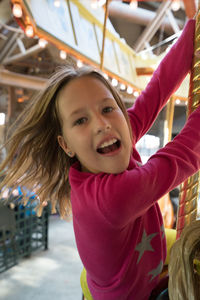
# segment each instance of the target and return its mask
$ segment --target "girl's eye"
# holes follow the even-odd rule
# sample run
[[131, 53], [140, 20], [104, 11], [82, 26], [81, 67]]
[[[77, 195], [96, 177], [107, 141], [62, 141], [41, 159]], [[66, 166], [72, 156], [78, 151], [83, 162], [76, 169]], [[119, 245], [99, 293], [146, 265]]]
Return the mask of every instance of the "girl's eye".
[[83, 117], [81, 118], [80, 118], [74, 122], [74, 125], [80, 125], [84, 124], [87, 120], [87, 118]]
[[114, 108], [112, 107], [106, 107], [104, 108], [103, 109], [103, 113], [107, 113], [112, 112]]

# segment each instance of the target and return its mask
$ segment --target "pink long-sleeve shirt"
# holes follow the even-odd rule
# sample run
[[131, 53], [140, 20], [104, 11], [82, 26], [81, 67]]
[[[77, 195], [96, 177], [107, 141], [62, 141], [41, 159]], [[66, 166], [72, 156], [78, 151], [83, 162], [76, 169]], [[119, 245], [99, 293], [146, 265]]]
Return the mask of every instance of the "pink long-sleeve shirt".
[[102, 173], [96, 174], [80, 172], [79, 164], [77, 163], [70, 168], [71, 199], [73, 216], [73, 222], [77, 246], [81, 259], [87, 271], [87, 280], [90, 291], [95, 300], [147, 300], [158, 282], [158, 277], [162, 270], [166, 255], [166, 243], [162, 218], [157, 200], [175, 187], [200, 168], [200, 107], [191, 115], [181, 133], [172, 141], [150, 158], [146, 164], [139, 166], [140, 157], [135, 148], [135, 144], [147, 131], [154, 121], [157, 115], [166, 103], [170, 96], [178, 87], [190, 69], [192, 60], [195, 21], [189, 20], [181, 36], [160, 64], [147, 87], [137, 100], [132, 108], [128, 110], [133, 133], [133, 150], [128, 169], [120, 174], [108, 174]]

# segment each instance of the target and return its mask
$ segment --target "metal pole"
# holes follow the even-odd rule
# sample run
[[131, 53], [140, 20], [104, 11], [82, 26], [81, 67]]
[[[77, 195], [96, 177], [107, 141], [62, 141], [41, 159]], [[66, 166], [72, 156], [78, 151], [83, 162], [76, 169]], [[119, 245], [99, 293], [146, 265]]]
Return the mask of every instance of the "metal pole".
[[102, 46], [101, 54], [100, 69], [103, 70], [104, 58], [104, 52], [105, 42], [106, 30], [106, 26], [108, 15], [108, 9], [109, 1], [111, 0], [106, 0], [105, 9], [104, 24], [103, 31]]
[[[186, 180], [181, 186], [179, 201], [179, 207], [177, 219], [177, 239], [179, 238], [184, 227], [188, 225], [192, 222], [196, 220], [198, 216], [197, 211], [199, 197], [200, 175], [199, 170], [198, 172]], [[200, 55], [194, 55], [191, 75], [190, 82], [190, 87], [188, 99], [188, 117], [200, 104], [200, 75], [199, 71], [200, 61]], [[194, 43], [194, 53], [200, 53], [200, 5], [198, 5], [198, 12], [196, 18], [195, 40]]]

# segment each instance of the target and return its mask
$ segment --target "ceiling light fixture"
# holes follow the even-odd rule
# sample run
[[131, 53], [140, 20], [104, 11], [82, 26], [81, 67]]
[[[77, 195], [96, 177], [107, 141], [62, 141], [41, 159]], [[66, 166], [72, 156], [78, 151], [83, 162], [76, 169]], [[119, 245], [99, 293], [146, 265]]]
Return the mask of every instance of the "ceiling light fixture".
[[26, 36], [30, 38], [34, 36], [34, 31], [32, 26], [31, 25], [27, 25], [25, 29], [25, 34], [28, 35]]
[[56, 7], [60, 7], [60, 0], [54, 0], [54, 6]]
[[109, 79], [108, 75], [105, 73], [103, 73], [104, 78], [107, 80]]
[[13, 15], [17, 18], [21, 18], [23, 14], [21, 5], [17, 3], [14, 3], [12, 10]]
[[80, 68], [83, 66], [83, 62], [80, 60], [78, 60], [77, 63], [77, 67]]
[[97, 0], [91, 0], [91, 6], [93, 9], [97, 9], [98, 5]]
[[172, 0], [171, 9], [174, 11], [178, 11], [180, 9], [181, 5], [181, 4], [180, 0]]
[[63, 50], [61, 50], [60, 53], [60, 58], [63, 59], [63, 60], [67, 58], [67, 53]]
[[133, 92], [133, 88], [129, 86], [127, 88], [127, 92], [128, 94], [132, 94]]
[[138, 1], [136, 0], [131, 0], [129, 6], [130, 4], [130, 8], [134, 10], [138, 8]]
[[175, 103], [178, 105], [182, 102], [181, 101], [180, 99], [176, 99]]
[[48, 43], [45, 39], [41, 38], [40, 38], [38, 43], [41, 48], [45, 48]]
[[122, 90], [125, 90], [126, 88], [125, 84], [122, 83], [120, 86], [121, 91]]
[[139, 96], [139, 92], [138, 91], [134, 91], [133, 95], [135, 96], [133, 97], [138, 97]]
[[113, 78], [111, 84], [112, 82], [112, 84], [115, 88], [118, 84], [118, 80], [114, 78]]

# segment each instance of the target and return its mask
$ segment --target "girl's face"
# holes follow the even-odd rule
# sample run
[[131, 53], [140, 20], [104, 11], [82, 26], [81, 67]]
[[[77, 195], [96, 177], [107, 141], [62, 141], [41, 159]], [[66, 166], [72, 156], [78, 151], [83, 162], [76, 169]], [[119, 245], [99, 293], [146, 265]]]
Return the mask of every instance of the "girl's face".
[[124, 115], [119, 107], [110, 90], [98, 79], [91, 76], [85, 76], [73, 80], [66, 85], [60, 92], [58, 98], [58, 108], [61, 119], [63, 136], [58, 136], [58, 142], [67, 155], [76, 156], [82, 167], [82, 171], [97, 173], [101, 172], [117, 174], [127, 169], [129, 163], [132, 147], [130, 132]]

